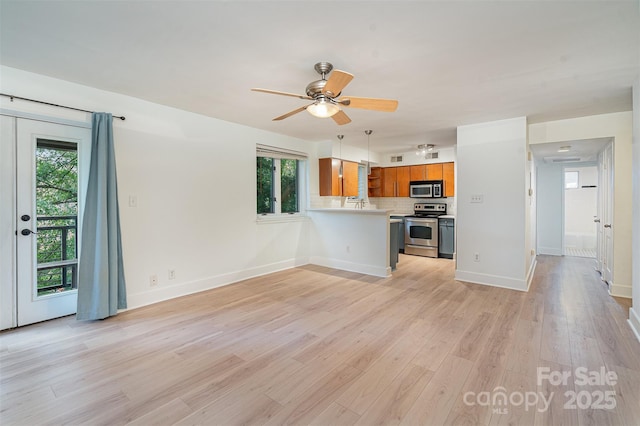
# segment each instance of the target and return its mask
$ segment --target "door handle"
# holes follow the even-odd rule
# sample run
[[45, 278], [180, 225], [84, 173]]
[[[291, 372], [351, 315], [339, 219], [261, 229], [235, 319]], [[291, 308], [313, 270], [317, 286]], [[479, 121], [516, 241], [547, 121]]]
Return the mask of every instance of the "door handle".
[[610, 228], [613, 226], [610, 224], [606, 224], [605, 223], [604, 228]]
[[23, 236], [27, 236], [31, 234], [36, 234], [37, 236], [37, 232], [31, 231], [33, 230], [28, 229], [24, 228], [26, 229], [22, 229], [20, 232]]
[[600, 219], [594, 219], [595, 224], [596, 223], [600, 223]]

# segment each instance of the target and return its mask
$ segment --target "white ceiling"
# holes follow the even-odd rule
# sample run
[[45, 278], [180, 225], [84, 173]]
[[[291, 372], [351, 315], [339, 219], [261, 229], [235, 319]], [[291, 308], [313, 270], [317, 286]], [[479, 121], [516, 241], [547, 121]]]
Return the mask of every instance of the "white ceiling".
[[[613, 141], [613, 138], [595, 138], [588, 139], [529, 145], [535, 158], [543, 161], [547, 163], [562, 163], [585, 162], [596, 162], [598, 153], [609, 143]], [[569, 151], [557, 151], [562, 148], [567, 148]]]
[[[631, 86], [640, 69], [640, 23], [639, 2], [543, 1], [400, 1], [105, 1], [0, 1], [0, 60], [1, 64], [128, 95], [241, 124], [309, 140], [327, 140], [344, 133], [344, 144], [366, 145], [365, 129], [375, 130], [371, 138], [372, 149], [388, 153], [408, 151], [421, 142], [443, 146], [455, 144], [455, 127], [461, 125], [526, 115], [531, 123], [631, 109]], [[277, 123], [270, 119], [306, 104], [304, 100], [249, 91], [253, 86], [303, 94], [307, 84], [319, 77], [312, 68], [317, 61], [331, 61], [336, 68], [353, 73], [356, 77], [343, 91], [343, 95], [399, 99], [399, 107], [395, 113], [345, 109], [354, 122], [339, 127], [330, 119], [317, 119], [304, 112]]]

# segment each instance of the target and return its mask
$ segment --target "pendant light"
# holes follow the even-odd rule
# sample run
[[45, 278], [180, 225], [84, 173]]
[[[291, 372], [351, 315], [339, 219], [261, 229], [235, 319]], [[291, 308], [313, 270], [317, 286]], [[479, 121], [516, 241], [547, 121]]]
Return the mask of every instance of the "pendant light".
[[338, 138], [340, 142], [339, 149], [339, 156], [340, 160], [339, 173], [339, 178], [342, 178], [343, 176], [343, 170], [342, 151], [342, 140], [344, 137], [344, 135], [337, 135], [337, 139]]
[[370, 156], [370, 135], [372, 134], [372, 130], [365, 130], [365, 134], [367, 135], [367, 175], [371, 175]]

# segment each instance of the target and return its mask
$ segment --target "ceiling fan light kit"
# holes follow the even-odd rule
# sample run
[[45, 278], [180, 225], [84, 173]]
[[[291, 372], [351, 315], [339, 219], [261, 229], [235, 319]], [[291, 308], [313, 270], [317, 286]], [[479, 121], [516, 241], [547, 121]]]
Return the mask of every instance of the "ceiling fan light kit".
[[317, 101], [307, 107], [306, 110], [312, 115], [319, 118], [327, 118], [331, 117], [340, 111], [339, 106], [332, 102], [328, 101], [323, 97]]
[[[397, 109], [398, 101], [390, 99], [364, 98], [358, 97], [345, 97], [339, 98], [343, 89], [353, 80], [353, 75], [347, 72], [333, 69], [333, 65], [328, 62], [317, 62], [313, 68], [321, 75], [321, 79], [308, 84], [305, 91], [306, 95], [297, 94], [266, 89], [253, 88], [252, 91], [295, 97], [306, 100], [312, 100], [313, 103], [296, 109], [273, 119], [275, 121], [279, 121], [306, 110], [312, 115], [319, 118], [332, 118], [337, 125], [349, 124], [351, 120], [339, 106], [386, 112], [392, 112]], [[330, 73], [329, 79], [325, 77]]]

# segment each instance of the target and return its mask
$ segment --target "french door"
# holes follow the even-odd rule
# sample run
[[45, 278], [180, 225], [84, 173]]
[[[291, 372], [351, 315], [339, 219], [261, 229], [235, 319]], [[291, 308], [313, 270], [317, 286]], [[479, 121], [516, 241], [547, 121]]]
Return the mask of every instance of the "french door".
[[[3, 126], [8, 123], [13, 130], [12, 140], [5, 140], [9, 135], [3, 131], [2, 167], [11, 165], [14, 190], [3, 189], [3, 204], [8, 192], [12, 192], [11, 196], [12, 212], [5, 208], [2, 221], [4, 228], [7, 216], [11, 215], [14, 247], [12, 265], [5, 260], [3, 267], [12, 267], [14, 287], [3, 286], [2, 308], [6, 308], [11, 300], [13, 313], [12, 326], [21, 326], [75, 313], [77, 301], [77, 272], [83, 200], [87, 177], [86, 168], [90, 145], [90, 129], [41, 121], [2, 116]], [[10, 152], [13, 157], [11, 163], [5, 156]], [[6, 317], [1, 328], [6, 328]], [[4, 247], [5, 252], [13, 247]]]

